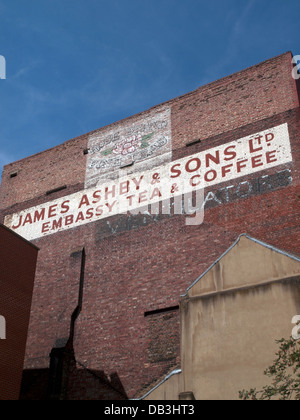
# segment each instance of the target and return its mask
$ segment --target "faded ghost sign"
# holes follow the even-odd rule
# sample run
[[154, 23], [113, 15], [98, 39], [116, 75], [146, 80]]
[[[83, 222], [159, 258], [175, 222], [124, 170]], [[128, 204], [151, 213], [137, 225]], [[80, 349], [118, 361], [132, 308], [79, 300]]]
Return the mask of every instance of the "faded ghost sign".
[[171, 127], [170, 108], [166, 107], [156, 110], [152, 110], [140, 116], [138, 120], [134, 123], [129, 120], [117, 125], [116, 128], [111, 128], [103, 129], [91, 134], [88, 143], [89, 154], [88, 152], [86, 175], [85, 188], [90, 187], [95, 185], [108, 177], [114, 176], [116, 169], [134, 162], [135, 164], [135, 171], [143, 171], [160, 165], [171, 160]]
[[152, 169], [121, 176], [114, 180], [104, 180], [95, 186], [65, 197], [28, 209], [5, 218], [5, 224], [25, 238], [31, 240], [112, 216], [129, 212], [136, 212], [137, 209], [174, 198], [187, 195], [195, 191], [200, 190], [244, 176], [248, 175], [291, 162], [292, 158], [287, 123], [282, 125], [189, 156], [175, 161], [166, 163]]

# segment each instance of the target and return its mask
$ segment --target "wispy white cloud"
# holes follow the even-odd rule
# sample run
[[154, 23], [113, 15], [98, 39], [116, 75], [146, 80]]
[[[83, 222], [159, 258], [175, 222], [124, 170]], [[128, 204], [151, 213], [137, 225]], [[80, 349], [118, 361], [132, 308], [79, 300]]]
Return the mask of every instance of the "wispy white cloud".
[[234, 9], [229, 10], [227, 16], [224, 17], [227, 28], [230, 28], [228, 34], [226, 47], [218, 57], [217, 64], [208, 67], [203, 77], [202, 84], [205, 84], [224, 76], [227, 68], [232, 67], [232, 63], [239, 61], [239, 54], [241, 53], [243, 46], [243, 41], [247, 32], [247, 22], [256, 4], [256, 0], [248, 0], [244, 3], [245, 5], [238, 15]]
[[234, 60], [237, 60], [240, 50], [243, 46], [243, 42], [244, 36], [247, 30], [247, 21], [255, 5], [256, 0], [248, 0], [245, 6], [242, 10], [239, 16], [235, 17], [235, 21], [232, 27], [231, 34], [230, 32], [227, 49], [223, 55], [224, 59], [222, 61], [222, 66], [225, 67], [229, 64]]
[[14, 74], [10, 75], [10, 80], [15, 80], [20, 78], [26, 75], [34, 70], [41, 64], [42, 64], [41, 60], [35, 60], [29, 64], [17, 70]]

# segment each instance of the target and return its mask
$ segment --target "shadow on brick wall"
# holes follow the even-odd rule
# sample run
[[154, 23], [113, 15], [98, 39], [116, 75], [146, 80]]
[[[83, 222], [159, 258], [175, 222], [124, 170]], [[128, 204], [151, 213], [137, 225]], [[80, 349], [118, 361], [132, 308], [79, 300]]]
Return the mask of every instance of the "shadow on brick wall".
[[117, 373], [114, 373], [108, 378], [104, 371], [89, 369], [75, 360], [74, 353], [67, 348], [57, 348], [53, 349], [50, 355], [50, 367], [45, 369], [34, 369], [24, 370], [20, 396], [20, 400], [124, 400], [128, 399], [126, 393]]
[[108, 378], [104, 371], [90, 369], [76, 359], [73, 345], [75, 332], [76, 321], [82, 309], [82, 302], [84, 283], [85, 259], [85, 248], [76, 251], [71, 254], [73, 265], [77, 260], [79, 263], [79, 274], [78, 302], [72, 314], [70, 322], [69, 336], [64, 338], [56, 339], [55, 346], [51, 349], [49, 368], [43, 369], [24, 370], [20, 396], [20, 400], [124, 400], [128, 399], [123, 386], [117, 373], [114, 373]]

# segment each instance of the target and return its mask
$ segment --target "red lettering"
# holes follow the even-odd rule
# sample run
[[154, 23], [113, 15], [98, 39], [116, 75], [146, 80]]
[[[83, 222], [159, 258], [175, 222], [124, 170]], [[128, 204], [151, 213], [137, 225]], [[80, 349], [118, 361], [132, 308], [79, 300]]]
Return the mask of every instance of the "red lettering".
[[37, 210], [35, 211], [34, 216], [34, 223], [40, 221], [40, 220], [44, 220], [45, 216], [45, 208], [43, 208], [40, 212]]
[[94, 204], [98, 203], [101, 199], [101, 190], [98, 190], [93, 193], [93, 198], [96, 199], [91, 202]]
[[262, 150], [262, 147], [259, 147], [255, 149], [253, 145], [253, 141], [255, 140], [257, 140], [257, 141], [260, 146], [261, 142], [261, 139], [264, 137], [262, 136], [258, 136], [254, 138], [254, 140], [253, 139], [249, 140], [249, 145], [250, 153], [254, 153], [254, 152]]
[[51, 206], [50, 205], [48, 212], [48, 216], [49, 218], [52, 217], [56, 216], [56, 207], [59, 205], [55, 204]]
[[178, 165], [180, 168], [180, 163], [176, 164], [171, 167], [171, 173], [176, 175], [171, 175], [171, 178], [175, 178], [181, 175], [181, 170], [177, 169], [175, 169]]
[[125, 198], [129, 200], [129, 206], [133, 205], [132, 204], [132, 198], [135, 196], [133, 195], [129, 196], [128, 196]]
[[99, 205], [96, 209], [96, 213], [95, 216], [98, 217], [102, 215], [103, 213], [103, 205]]
[[112, 187], [112, 189], [110, 192], [108, 187], [105, 188], [105, 200], [108, 200], [108, 197], [111, 193], [113, 199], [115, 196], [115, 188], [116, 188], [114, 184]]
[[240, 173], [242, 169], [246, 167], [248, 165], [242, 165], [248, 161], [248, 159], [244, 159], [244, 160], [237, 161], [237, 172]]
[[231, 172], [230, 168], [234, 165], [232, 164], [228, 164], [230, 165], [223, 166], [221, 169], [223, 179], [225, 176], [226, 178], [226, 174]]
[[23, 224], [24, 227], [27, 223], [32, 224], [32, 218], [30, 213], [28, 213], [25, 218]]
[[49, 224], [50, 226], [50, 222], [45, 222], [47, 223], [43, 223], [42, 228], [42, 233], [45, 233], [49, 231], [50, 229]]
[[12, 226], [13, 229], [17, 229], [21, 226], [22, 220], [22, 215], [21, 215], [19, 220], [19, 224], [16, 226]]
[[[190, 159], [186, 164], [185, 167], [186, 171], [190, 173], [196, 171], [200, 168], [201, 164], [201, 162], [199, 158], [192, 158], [194, 159]], [[197, 163], [196, 164], [195, 168], [190, 168], [190, 164], [193, 162]]]
[[214, 156], [211, 154], [210, 153], [206, 154], [206, 166], [207, 168], [210, 167], [210, 160], [214, 162], [216, 164], [220, 164], [220, 152], [218, 151], [216, 151], [216, 156]]
[[89, 206], [90, 204], [88, 198], [86, 194], [85, 193], [82, 197], [78, 208], [80, 209], [83, 205], [85, 205]]
[[64, 201], [61, 206], [62, 209], [60, 213], [62, 214], [67, 213], [70, 209], [69, 205], [66, 204], [70, 202], [70, 200], [66, 200], [68, 201]]
[[146, 195], [147, 191], [144, 191], [140, 193], [139, 196], [139, 203], [146, 202], [147, 200], [147, 199]]
[[120, 183], [120, 195], [124, 194], [129, 192], [129, 181], [127, 180], [128, 181], [124, 181]]
[[108, 206], [109, 212], [113, 212], [112, 211], [113, 206], [117, 203], [116, 202], [115, 200], [111, 206], [109, 203], [106, 203], [107, 208]]
[[273, 133], [270, 133], [266, 134], [265, 138], [268, 145], [269, 146], [271, 141], [273, 140], [275, 136], [274, 135]]
[[266, 160], [268, 164], [271, 163], [276, 162], [277, 160], [276, 156], [275, 158], [276, 150], [272, 150], [274, 151], [267, 152], [266, 155]]
[[[197, 186], [201, 183], [200, 176], [201, 175], [194, 175], [190, 180], [190, 185], [193, 187]], [[195, 178], [199, 178], [199, 181], [196, 183], [193, 182]]]
[[91, 208], [87, 210], [86, 215], [86, 219], [91, 219], [93, 216], [93, 208]]
[[58, 221], [54, 220], [52, 225], [52, 229], [54, 230], [62, 227], [62, 216]]
[[251, 158], [252, 166], [253, 168], [261, 166], [263, 166], [263, 162], [261, 160], [262, 155], [259, 155], [255, 156]]
[[[211, 170], [209, 171], [205, 174], [204, 178], [206, 182], [211, 182], [215, 180], [217, 176], [217, 172], [215, 170]], [[208, 175], [211, 173], [212, 174], [212, 178], [211, 179]]]
[[139, 182], [136, 182], [138, 181], [134, 178], [131, 180], [135, 183], [136, 187], [136, 190], [139, 190], [141, 181], [142, 181], [143, 177], [144, 176], [141, 176]]
[[235, 151], [230, 151], [231, 148], [234, 148], [234, 150], [236, 146], [234, 145], [230, 145], [232, 146], [228, 146], [224, 151], [224, 155], [226, 156], [230, 156], [223, 159], [227, 161], [233, 159], [237, 156], [235, 155], [237, 155]]
[[83, 220], [81, 221], [85, 220], [84, 216], [82, 212], [79, 212], [79, 213], [76, 219], [75, 223], [78, 223], [76, 222]]
[[65, 221], [65, 225], [67, 226], [73, 224], [74, 216], [72, 215], [68, 215], [67, 217], [66, 215]]
[[153, 191], [150, 199], [151, 200], [156, 197], [161, 197], [162, 195], [159, 189], [159, 188], [156, 187]]

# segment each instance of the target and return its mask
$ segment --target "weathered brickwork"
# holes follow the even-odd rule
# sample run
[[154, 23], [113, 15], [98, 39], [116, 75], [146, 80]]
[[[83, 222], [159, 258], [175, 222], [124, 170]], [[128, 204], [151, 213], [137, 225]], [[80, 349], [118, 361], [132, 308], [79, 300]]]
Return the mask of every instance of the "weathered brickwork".
[[[179, 367], [180, 357], [179, 319], [176, 309], [181, 295], [243, 232], [294, 254], [300, 255], [299, 177], [299, 155], [300, 113], [296, 82], [292, 77], [291, 53], [287, 53], [163, 104], [171, 109], [172, 161], [287, 123], [293, 161], [207, 188], [204, 192], [204, 222], [197, 226], [186, 226], [186, 215], [174, 214], [172, 206], [168, 214], [121, 214], [37, 239], [33, 242], [40, 248], [27, 346], [25, 366], [27, 376], [26, 399], [34, 394], [34, 380], [30, 386], [29, 374], [49, 377], [49, 355], [52, 349], [63, 348], [71, 339], [74, 358], [68, 364], [68, 385], [63, 394], [66, 399], [91, 399], [116, 397], [116, 389], [120, 398], [142, 396], [145, 390], [174, 368]], [[83, 151], [88, 147], [89, 133], [55, 148], [7, 166], [3, 173], [1, 192], [1, 218], [59, 197], [64, 197], [84, 188], [87, 156]], [[109, 127], [127, 126], [141, 121], [142, 113]], [[80, 254], [84, 247], [85, 255], [84, 270]], [[63, 186], [67, 188], [49, 194], [49, 191]], [[198, 143], [187, 147], [186, 143], [200, 139]], [[47, 398], [46, 386], [39, 398]], [[10, 174], [18, 171], [18, 175], [10, 179]], [[110, 391], [106, 392], [102, 386], [104, 382]]]
[[0, 314], [5, 320], [4, 330], [0, 328], [0, 400], [18, 400], [20, 391], [27, 335], [29, 321], [34, 279], [38, 249], [34, 246], [13, 233], [0, 224]]
[[[204, 144], [206, 149], [210, 147], [210, 138], [218, 134], [230, 133], [234, 130], [252, 123], [284, 112], [299, 107], [299, 100], [295, 80], [291, 77], [292, 71], [292, 55], [288, 53], [200, 88], [193, 92], [153, 108], [153, 112], [158, 108], [169, 106], [171, 110], [172, 127], [172, 151], [182, 148], [187, 143], [197, 139], [206, 140]], [[68, 141], [54, 148], [6, 166], [3, 173], [1, 191], [1, 208], [6, 208], [16, 203], [21, 203], [42, 196], [48, 191], [64, 186], [81, 190], [84, 183], [87, 157], [84, 153], [88, 146], [88, 139], [97, 132], [115, 128], [117, 133], [130, 122], [133, 125], [140, 122], [145, 114], [146, 118], [150, 112], [146, 111], [103, 128]], [[10, 175], [16, 173], [16, 177], [10, 179]]]

